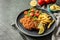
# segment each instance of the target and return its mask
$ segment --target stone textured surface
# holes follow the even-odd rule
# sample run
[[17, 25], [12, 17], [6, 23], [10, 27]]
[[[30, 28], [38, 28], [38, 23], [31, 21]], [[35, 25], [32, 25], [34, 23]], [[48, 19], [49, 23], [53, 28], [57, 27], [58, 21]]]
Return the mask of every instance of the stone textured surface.
[[[0, 40], [23, 40], [23, 39], [19, 33], [15, 30], [12, 28], [11, 24], [14, 23], [15, 23], [16, 18], [20, 12], [24, 10], [25, 9], [29, 8], [29, 6], [30, 8], [29, 3], [31, 0], [0, 0]], [[56, 3], [60, 5], [60, 1], [59, 1]]]
[[0, 40], [23, 40], [21, 36], [17, 31], [12, 28], [11, 24], [14, 23], [15, 23], [16, 18], [21, 11], [27, 8], [28, 8], [30, 7], [26, 5], [30, 5], [27, 3], [30, 1], [24, 0], [0, 0]]

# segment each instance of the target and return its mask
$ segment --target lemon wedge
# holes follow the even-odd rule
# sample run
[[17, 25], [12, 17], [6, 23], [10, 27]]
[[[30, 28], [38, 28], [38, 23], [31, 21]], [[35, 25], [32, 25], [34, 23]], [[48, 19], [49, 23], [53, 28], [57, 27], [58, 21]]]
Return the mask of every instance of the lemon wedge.
[[60, 10], [60, 6], [59, 6], [55, 4], [54, 4], [50, 6], [50, 9], [54, 11], [59, 10]]
[[40, 34], [44, 33], [45, 29], [43, 25], [43, 24], [40, 23], [38, 27], [39, 29], [38, 35], [39, 34]]
[[30, 3], [31, 6], [36, 6], [37, 5], [37, 1], [36, 0], [32, 0]]

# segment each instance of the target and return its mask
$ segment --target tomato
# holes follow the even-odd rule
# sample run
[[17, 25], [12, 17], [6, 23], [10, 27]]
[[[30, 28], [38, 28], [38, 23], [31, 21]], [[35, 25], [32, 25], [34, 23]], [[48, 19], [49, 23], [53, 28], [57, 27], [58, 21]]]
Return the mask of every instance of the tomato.
[[36, 10], [32, 9], [31, 8], [31, 12], [34, 12]]
[[56, 0], [52, 0], [52, 3], [56, 3]]
[[32, 12], [31, 11], [30, 16], [34, 16], [34, 13]]
[[28, 11], [24, 11], [25, 16], [27, 13], [28, 15]]
[[38, 17], [39, 15], [39, 13], [35, 13], [35, 16]]
[[46, 4], [50, 4], [51, 2], [51, 0], [44, 0]]
[[45, 1], [44, 3], [44, 0], [38, 0], [38, 4], [41, 6], [44, 5]]
[[36, 10], [36, 13], [39, 13], [39, 10]]

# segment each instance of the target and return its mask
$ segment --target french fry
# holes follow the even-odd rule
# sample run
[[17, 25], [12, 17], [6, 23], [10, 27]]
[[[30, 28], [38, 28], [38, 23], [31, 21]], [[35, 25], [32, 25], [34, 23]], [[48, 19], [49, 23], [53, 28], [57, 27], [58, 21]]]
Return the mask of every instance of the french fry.
[[47, 28], [49, 29], [54, 22], [56, 20], [51, 20], [53, 21], [49, 24]]

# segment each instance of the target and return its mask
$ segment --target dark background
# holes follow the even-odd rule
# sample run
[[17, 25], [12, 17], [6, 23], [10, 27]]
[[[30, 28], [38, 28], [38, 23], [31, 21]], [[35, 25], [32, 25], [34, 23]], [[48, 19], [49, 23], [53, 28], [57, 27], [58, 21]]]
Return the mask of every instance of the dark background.
[[[15, 30], [13, 28], [11, 25], [12, 24], [14, 24], [16, 19], [16, 18], [20, 12], [26, 9], [30, 8], [29, 2], [32, 0], [0, 0], [0, 40], [23, 40], [23, 39], [19, 33]], [[57, 4], [60, 5], [60, 0], [57, 0]]]

